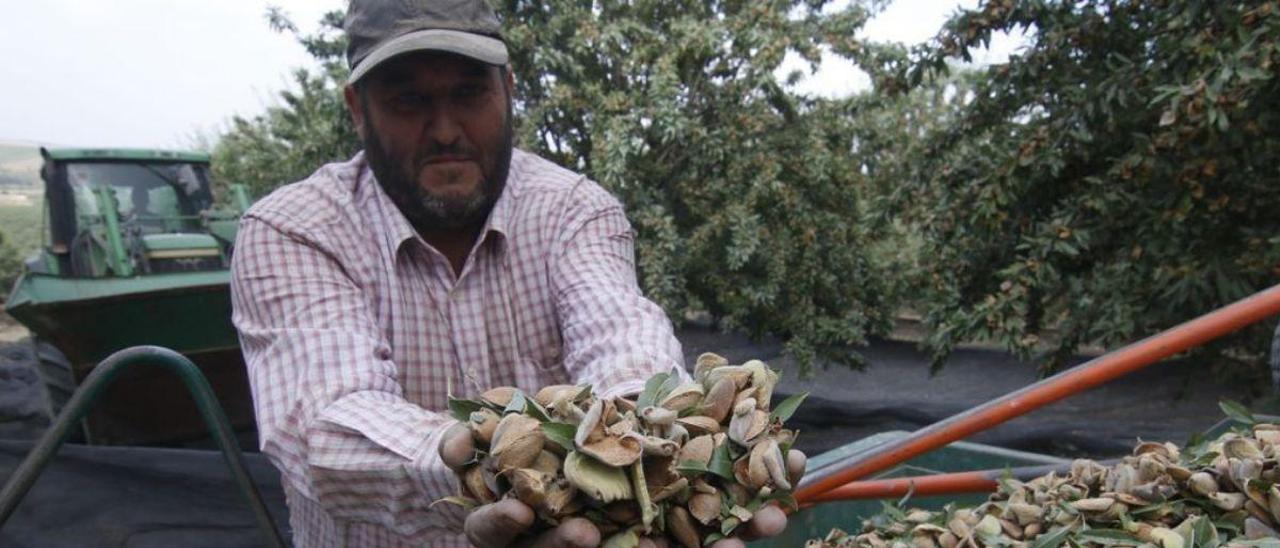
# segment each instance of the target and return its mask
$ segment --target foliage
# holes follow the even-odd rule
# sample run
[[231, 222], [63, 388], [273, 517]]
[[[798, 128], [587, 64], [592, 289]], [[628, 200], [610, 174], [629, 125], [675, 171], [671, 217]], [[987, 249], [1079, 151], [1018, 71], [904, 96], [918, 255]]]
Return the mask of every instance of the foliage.
[[[323, 164], [347, 159], [361, 146], [341, 98], [341, 91], [348, 74], [344, 59], [345, 41], [340, 35], [342, 12], [329, 12], [321, 21], [321, 31], [304, 36], [280, 10], [272, 8], [267, 15], [273, 29], [291, 34], [320, 62], [317, 69], [298, 68], [292, 73], [296, 89], [279, 93], [280, 104], [268, 108], [265, 113], [251, 118], [234, 117], [231, 126], [219, 140], [213, 150], [213, 167], [215, 184], [245, 183], [253, 196], [263, 196], [278, 186], [303, 179]], [[228, 192], [218, 192], [224, 198]]]
[[[1280, 104], [1276, 75], [1280, 60], [1280, 6], [1273, 2], [991, 0], [977, 10], [960, 12], [933, 41], [905, 53], [880, 51], [873, 67], [878, 91], [888, 95], [928, 84], [956, 57], [966, 59], [996, 31], [1028, 29], [1032, 36], [1025, 50], [985, 72], [958, 117], [926, 135], [893, 197], [893, 214], [919, 228], [929, 262], [915, 292], [932, 332], [927, 341], [940, 362], [959, 340], [994, 339], [1025, 358], [1042, 354], [1049, 368], [1062, 364], [1081, 344], [1095, 342], [1110, 346], [1166, 328], [1269, 286], [1280, 271]], [[1256, 362], [1266, 343], [1260, 338], [1237, 343], [1232, 355]]]
[[726, 327], [781, 337], [803, 368], [818, 358], [853, 364], [860, 358], [851, 348], [888, 326], [889, 285], [865, 253], [871, 242], [870, 226], [859, 221], [863, 155], [849, 150], [857, 101], [829, 101], [798, 96], [777, 80], [775, 73], [789, 50], [814, 63], [824, 49], [849, 58], [861, 45], [852, 38], [876, 6], [856, 1], [837, 11], [824, 0], [601, 2], [507, 0], [496, 5], [506, 24], [521, 105], [520, 143], [564, 165], [579, 168], [623, 200], [638, 234], [638, 264], [644, 290], [675, 318], [706, 310]]
[[26, 205], [0, 205], [0, 227], [4, 231], [8, 245], [12, 246], [21, 256], [26, 256], [36, 251], [41, 244], [43, 227], [42, 194], [29, 195], [30, 204]]
[[22, 271], [23, 261], [19, 251], [11, 244], [3, 231], [0, 231], [0, 289], [0, 294], [7, 298], [8, 293]]
[[42, 212], [42, 196], [37, 194], [28, 196], [32, 201], [31, 205], [0, 205], [0, 302], [6, 298], [24, 267], [24, 263], [41, 245], [43, 225]]

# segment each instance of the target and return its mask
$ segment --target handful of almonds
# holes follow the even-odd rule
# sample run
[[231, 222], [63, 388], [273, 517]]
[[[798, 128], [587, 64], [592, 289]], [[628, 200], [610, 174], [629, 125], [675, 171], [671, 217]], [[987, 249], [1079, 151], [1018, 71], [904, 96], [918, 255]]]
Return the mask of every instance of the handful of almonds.
[[693, 382], [684, 383], [677, 371], [652, 376], [638, 398], [598, 398], [588, 386], [559, 385], [544, 387], [531, 397], [512, 387], [491, 388], [476, 400], [450, 399], [450, 413], [470, 427], [477, 450], [476, 459], [460, 473], [461, 495], [442, 500], [469, 508], [513, 497], [534, 509], [538, 517], [533, 531], [549, 529], [571, 517], [586, 517], [606, 536], [605, 547], [635, 546], [642, 536], [666, 536], [675, 544], [694, 548], [733, 535], [762, 505], [775, 500], [794, 506], [785, 457], [797, 433], [782, 427], [806, 395], [792, 396], [771, 410], [770, 401], [779, 375], [758, 359], [734, 366], [721, 356], [708, 353], [697, 358]]

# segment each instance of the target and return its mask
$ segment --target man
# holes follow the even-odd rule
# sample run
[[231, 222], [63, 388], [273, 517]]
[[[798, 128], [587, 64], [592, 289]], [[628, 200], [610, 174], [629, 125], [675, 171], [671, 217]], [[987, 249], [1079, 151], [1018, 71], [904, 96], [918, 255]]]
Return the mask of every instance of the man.
[[[345, 163], [326, 165], [309, 178], [272, 193], [243, 216], [231, 275], [235, 319], [250, 374], [262, 449], [282, 472], [297, 546], [503, 546], [508, 545], [595, 546], [601, 535], [587, 520], [570, 520], [536, 538], [523, 534], [534, 518], [531, 509], [512, 500], [490, 505], [464, 516], [454, 505], [432, 503], [457, 491], [454, 469], [473, 456], [470, 435], [444, 412], [448, 387], [458, 395], [474, 395], [492, 386], [513, 385], [530, 392], [553, 383], [589, 383], [606, 397], [638, 392], [649, 375], [681, 366], [682, 353], [662, 310], [642, 296], [635, 281], [631, 230], [619, 203], [593, 182], [512, 147], [512, 77], [497, 18], [483, 0], [354, 0], [345, 21], [351, 77], [343, 94], [366, 150]], [[751, 531], [757, 535], [777, 534], [786, 524], [781, 510], [760, 511]], [[803, 469], [802, 455], [791, 464]]]

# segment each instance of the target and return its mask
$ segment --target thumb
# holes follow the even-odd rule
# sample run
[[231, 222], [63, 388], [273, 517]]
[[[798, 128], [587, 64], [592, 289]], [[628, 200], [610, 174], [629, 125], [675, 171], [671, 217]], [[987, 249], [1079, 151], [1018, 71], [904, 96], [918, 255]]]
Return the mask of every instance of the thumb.
[[440, 457], [446, 466], [455, 471], [461, 470], [464, 465], [473, 459], [475, 451], [473, 440], [470, 429], [464, 423], [455, 423], [442, 435], [438, 450]]
[[509, 545], [533, 523], [535, 516], [532, 509], [514, 499], [506, 499], [476, 509], [465, 519], [464, 530], [469, 541], [475, 546], [481, 548], [501, 548]]

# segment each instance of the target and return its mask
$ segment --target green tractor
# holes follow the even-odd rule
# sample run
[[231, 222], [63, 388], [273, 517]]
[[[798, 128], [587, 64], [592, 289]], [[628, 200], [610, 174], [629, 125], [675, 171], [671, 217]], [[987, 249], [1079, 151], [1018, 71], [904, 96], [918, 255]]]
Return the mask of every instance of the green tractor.
[[[98, 362], [117, 350], [137, 345], [157, 345], [177, 350], [192, 359], [204, 372], [237, 431], [253, 428], [252, 406], [243, 361], [230, 317], [229, 262], [240, 215], [251, 202], [243, 186], [233, 185], [229, 205], [218, 205], [211, 191], [208, 154], [126, 149], [42, 149], [44, 163], [41, 174], [45, 184], [44, 243], [38, 255], [30, 259], [6, 302], [5, 311], [33, 333], [34, 354], [54, 414]], [[83, 425], [84, 442], [99, 444], [169, 445], [201, 439], [204, 426], [180, 381], [158, 368], [137, 368], [115, 383]]]

